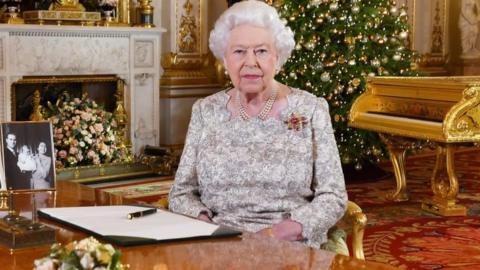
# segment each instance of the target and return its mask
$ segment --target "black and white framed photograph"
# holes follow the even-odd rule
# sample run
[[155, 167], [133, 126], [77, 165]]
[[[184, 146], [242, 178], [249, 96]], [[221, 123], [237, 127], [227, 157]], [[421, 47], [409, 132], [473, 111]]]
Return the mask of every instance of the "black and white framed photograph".
[[1, 124], [1, 134], [2, 140], [1, 147], [1, 151], [3, 170], [1, 189], [6, 189], [16, 191], [41, 190], [55, 190], [55, 160], [51, 122], [45, 121], [40, 121], [38, 122], [7, 122]]

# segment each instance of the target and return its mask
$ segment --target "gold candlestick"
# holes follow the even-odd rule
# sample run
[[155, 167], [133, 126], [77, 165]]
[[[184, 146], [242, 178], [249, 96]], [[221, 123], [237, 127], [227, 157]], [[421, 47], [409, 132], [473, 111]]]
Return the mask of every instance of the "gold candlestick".
[[14, 203], [13, 192], [6, 192], [6, 195], [8, 199], [8, 214], [5, 216], [3, 218], [4, 221], [11, 224], [14, 224], [26, 218], [19, 216], [15, 210]]
[[130, 19], [130, 0], [119, 0], [117, 10], [118, 8], [118, 24], [121, 25], [129, 26], [131, 22]]
[[150, 28], [155, 27], [153, 23], [153, 13], [154, 7], [150, 5], [151, 1], [152, 0], [138, 0], [138, 1], [140, 5], [137, 9], [140, 17], [139, 23], [135, 26]]
[[8, 202], [8, 192], [4, 191], [0, 191], [0, 211], [5, 211], [9, 209]]
[[2, 22], [10, 24], [24, 24], [24, 20], [20, 17], [19, 11], [19, 7], [20, 1], [13, 0], [8, 4], [2, 16]]

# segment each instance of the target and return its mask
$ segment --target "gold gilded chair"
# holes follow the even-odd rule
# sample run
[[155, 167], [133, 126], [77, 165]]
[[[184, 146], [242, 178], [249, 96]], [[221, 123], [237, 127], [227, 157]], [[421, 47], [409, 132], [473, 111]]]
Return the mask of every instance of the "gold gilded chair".
[[339, 221], [347, 225], [346, 231], [351, 235], [352, 250], [350, 254], [352, 256], [355, 258], [364, 260], [366, 258], [364, 257], [363, 244], [364, 230], [367, 222], [367, 218], [360, 207], [355, 203], [351, 201], [348, 201], [347, 209], [341, 221]]
[[[351, 201], [348, 201], [347, 210], [342, 218], [339, 222], [339, 227], [347, 226], [346, 227], [347, 234], [351, 235], [352, 250], [350, 253], [344, 238], [345, 234], [342, 234], [343, 230], [329, 230], [329, 242], [336, 246], [330, 249], [328, 249], [341, 254], [353, 256], [354, 258], [364, 260], [363, 242], [364, 230], [367, 222], [367, 218], [360, 207], [355, 203]], [[168, 197], [163, 197], [153, 204], [158, 207], [168, 209]]]

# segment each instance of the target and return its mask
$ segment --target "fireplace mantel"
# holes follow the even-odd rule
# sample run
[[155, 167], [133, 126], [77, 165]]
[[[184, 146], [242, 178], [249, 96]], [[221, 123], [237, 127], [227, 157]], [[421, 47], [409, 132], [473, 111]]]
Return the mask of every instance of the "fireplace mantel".
[[104, 75], [115, 75], [125, 80], [125, 106], [131, 122], [129, 133], [136, 154], [146, 144], [159, 145], [159, 81], [161, 69], [160, 64], [160, 54], [161, 34], [166, 31], [161, 28], [109, 27], [96, 27], [33, 25], [16, 25], [0, 24], [0, 121], [11, 121], [11, 84], [25, 76]]

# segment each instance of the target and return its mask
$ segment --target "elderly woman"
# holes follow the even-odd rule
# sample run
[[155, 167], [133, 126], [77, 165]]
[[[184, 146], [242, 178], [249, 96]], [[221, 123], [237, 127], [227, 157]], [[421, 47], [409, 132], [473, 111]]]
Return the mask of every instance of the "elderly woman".
[[194, 105], [184, 150], [173, 187], [169, 196], [169, 204], [172, 211], [246, 231], [256, 232], [280, 239], [305, 242], [308, 246], [319, 247], [327, 241], [327, 232], [344, 214], [347, 202], [344, 180], [326, 101], [302, 90], [291, 88], [276, 81], [274, 77], [286, 61], [295, 45], [292, 31], [282, 23], [275, 9], [260, 1], [251, 0], [237, 3], [223, 13], [216, 23], [209, 40], [210, 48], [218, 59], [223, 61], [234, 87], [197, 101]]

